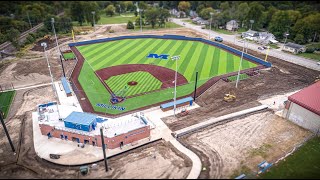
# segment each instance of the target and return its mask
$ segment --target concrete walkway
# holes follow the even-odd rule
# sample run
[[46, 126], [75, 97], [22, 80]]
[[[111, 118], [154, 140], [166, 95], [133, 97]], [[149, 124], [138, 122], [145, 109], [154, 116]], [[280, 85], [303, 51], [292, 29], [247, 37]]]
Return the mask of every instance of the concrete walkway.
[[30, 89], [39, 87], [51, 85], [53, 83], [46, 83], [37, 85], [26, 86], [18, 87], [17, 89], [17, 87], [13, 89], [6, 90], [0, 91], [2, 92], [6, 92], [15, 90], [18, 91], [19, 90]]
[[[320, 71], [320, 65], [317, 65], [317, 61], [302, 57], [289, 53], [284, 52], [282, 51], [278, 51], [281, 49], [275, 49], [271, 48], [269, 51], [268, 55], [276, 57], [285, 61], [300, 65], [314, 70]], [[181, 21], [184, 19], [182, 19], [172, 18], [172, 22], [176, 23], [177, 24], [197, 31], [204, 34], [205, 36], [206, 34], [208, 39], [210, 34], [210, 39], [212, 39], [216, 36], [218, 36], [222, 37], [224, 41], [226, 41], [230, 43], [232, 43], [241, 47], [243, 46], [243, 42], [236, 38], [236, 35], [229, 35], [220, 33], [210, 30], [206, 29], [202, 29], [200, 25], [196, 25], [191, 23]], [[258, 50], [258, 47], [262, 45], [260, 45], [253, 43], [247, 41], [246, 45], [245, 46], [252, 50], [256, 51], [262, 54], [266, 54], [267, 50]], [[185, 25], [182, 24], [185, 23]]]
[[[148, 111], [148, 110], [144, 111], [145, 116], [149, 118], [148, 119], [154, 123], [157, 128], [153, 132], [154, 135], [151, 136], [153, 136], [158, 135], [156, 136], [161, 136], [164, 140], [169, 141], [172, 145], [191, 159], [192, 163], [192, 168], [188, 176], [187, 175], [187, 179], [197, 179], [199, 176], [201, 171], [202, 165], [200, 158], [193, 152], [185, 147], [172, 136], [172, 132], [169, 128], [161, 119], [162, 118], [168, 116], [174, 115], [174, 114], [173, 110], [168, 111], [164, 112], [159, 108], [156, 109], [152, 111]], [[198, 105], [194, 103], [194, 105], [190, 107], [186, 109], [189, 110], [194, 109], [199, 107]]]
[[240, 111], [222, 116], [215, 118], [211, 118], [208, 120], [191, 126], [175, 131], [174, 133], [176, 137], [180, 137], [181, 136], [197, 130], [204, 128], [216, 123], [229, 119], [239, 116], [243, 115], [268, 108], [268, 106], [266, 105], [262, 105], [260, 106], [259, 106], [241, 111]]

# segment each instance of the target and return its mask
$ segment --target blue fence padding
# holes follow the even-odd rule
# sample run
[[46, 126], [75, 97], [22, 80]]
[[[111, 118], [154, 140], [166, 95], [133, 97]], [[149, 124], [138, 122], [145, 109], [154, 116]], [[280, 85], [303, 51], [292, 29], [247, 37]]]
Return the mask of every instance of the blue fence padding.
[[258, 163], [258, 167], [259, 167], [265, 163], [266, 161], [267, 160], [263, 161], [259, 164]]
[[71, 93], [71, 88], [70, 90], [69, 84], [64, 76], [63, 78], [62, 76], [61, 80], [63, 87], [66, 93], [67, 94]]
[[[166, 39], [185, 40], [198, 41], [212, 45], [231, 52], [241, 56], [242, 52], [238, 50], [220, 43], [212, 41], [206, 40], [207, 39], [189, 37], [177, 35], [171, 35], [167, 34], [162, 36], [156, 35], [147, 35], [127, 36], [123, 36], [108, 38], [98, 39], [72, 43], [67, 44], [71, 47], [90, 44], [97, 43], [112, 41], [126, 39], [148, 38]], [[271, 67], [271, 63], [269, 62], [264, 61], [258, 58], [248, 54], [244, 53], [243, 57], [255, 62], [263, 65], [267, 67]]]
[[37, 106], [39, 107], [46, 107], [51, 106], [57, 104], [57, 102], [50, 102], [46, 104], [41, 104]]
[[242, 179], [247, 176], [244, 174], [242, 174], [235, 178], [236, 179]]
[[[193, 98], [191, 97], [187, 97], [176, 101], [176, 105], [182, 104], [188, 102], [193, 101]], [[162, 105], [159, 107], [163, 108], [167, 108], [173, 106], [174, 106], [174, 101], [170, 102], [164, 104], [160, 104]]]

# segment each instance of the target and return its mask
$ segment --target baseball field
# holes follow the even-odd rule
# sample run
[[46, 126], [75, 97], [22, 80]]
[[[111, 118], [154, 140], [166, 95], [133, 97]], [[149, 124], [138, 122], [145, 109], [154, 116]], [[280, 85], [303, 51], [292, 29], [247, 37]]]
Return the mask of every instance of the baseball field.
[[[198, 82], [197, 87], [199, 87], [213, 77], [239, 71], [240, 57], [217, 47], [196, 41], [148, 38], [128, 39], [79, 46], [75, 46], [83, 57], [84, 61], [78, 79], [80, 85], [93, 107], [94, 111], [112, 114], [116, 114], [173, 99], [175, 69], [176, 71], [176, 62], [170, 58], [179, 54], [180, 58], [177, 62], [178, 73], [177, 84], [177, 97], [181, 97], [189, 94], [193, 92], [195, 83], [196, 73], [198, 70]], [[113, 108], [107, 109], [96, 104], [110, 104], [111, 93], [120, 96], [127, 97], [126, 100], [115, 105], [125, 107], [123, 112]], [[243, 59], [241, 68], [242, 70], [252, 68], [259, 65]], [[149, 54], [168, 55], [167, 59], [155, 56], [151, 58], [147, 57]], [[135, 85], [129, 85], [128, 82], [135, 82]]]

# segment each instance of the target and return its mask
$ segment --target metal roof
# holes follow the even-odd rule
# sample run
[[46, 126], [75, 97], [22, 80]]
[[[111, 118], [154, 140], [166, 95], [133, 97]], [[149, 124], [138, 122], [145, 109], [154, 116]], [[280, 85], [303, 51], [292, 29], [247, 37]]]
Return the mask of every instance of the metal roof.
[[67, 94], [71, 93], [71, 91], [67, 81], [65, 77], [62, 77], [61, 80], [63, 87], [66, 93]]
[[[188, 102], [194, 99], [191, 97], [187, 97], [179, 100], [176, 100], [176, 105], [178, 105], [183, 103]], [[163, 108], [167, 108], [173, 106], [174, 106], [174, 101], [170, 102], [164, 104], [160, 104], [162, 105], [159, 107]]]
[[84, 125], [88, 126], [95, 120], [97, 116], [92, 114], [80, 112], [75, 112], [75, 111], [73, 112], [63, 120], [66, 122], [70, 122], [71, 123]]
[[285, 46], [290, 47], [295, 49], [299, 49], [304, 47], [304, 46], [297, 44], [289, 42], [285, 44]]
[[320, 80], [312, 85], [307, 87], [296, 93], [288, 97], [289, 100], [315, 113], [316, 114], [320, 115]]

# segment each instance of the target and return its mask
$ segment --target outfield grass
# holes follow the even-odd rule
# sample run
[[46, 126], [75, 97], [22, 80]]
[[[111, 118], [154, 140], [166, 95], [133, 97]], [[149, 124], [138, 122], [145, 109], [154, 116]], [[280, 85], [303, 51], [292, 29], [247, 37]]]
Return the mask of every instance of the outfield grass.
[[[128, 73], [124, 74], [110, 77], [109, 79], [105, 81], [111, 89], [115, 94], [119, 94], [117, 92], [121, 93], [121, 96], [131, 96], [133, 95], [151, 91], [156, 90], [161, 88], [162, 82], [155, 78], [154, 76], [147, 72], [137, 71], [138, 72]], [[136, 81], [138, 84], [134, 86], [130, 86], [126, 84], [129, 82], [131, 81]], [[123, 91], [123, 93], [120, 92]]]
[[[86, 60], [78, 78], [81, 85], [88, 97], [95, 110], [101, 112], [106, 112], [106, 110], [100, 107], [96, 107], [95, 104], [100, 103], [108, 103], [110, 96], [104, 87], [99, 81], [93, 72], [104, 68], [124, 64], [153, 64], [171, 69], [175, 72], [175, 62], [170, 59], [166, 60], [147, 58], [149, 53], [176, 55], [180, 55], [180, 60], [178, 60], [178, 72], [184, 76], [189, 84], [177, 87], [177, 98], [189, 94], [194, 91], [194, 87], [195, 75], [198, 70], [199, 74], [198, 77], [199, 81], [198, 86], [202, 85], [211, 78], [217, 76], [228, 73], [237, 71], [240, 63], [240, 57], [227, 52], [219, 48], [195, 41], [176, 40], [164, 39], [142, 38], [144, 39], [129, 39], [93, 44], [77, 47]], [[167, 89], [145, 95], [127, 99], [125, 102], [118, 104], [126, 107], [127, 111], [153, 104], [173, 98], [173, 88]], [[242, 60], [242, 69], [246, 69], [258, 66], [248, 61]], [[116, 114], [120, 111], [112, 110], [107, 110], [107, 113]]]
[[0, 95], [0, 108], [1, 110], [4, 114], [4, 118], [6, 118], [9, 112], [10, 107], [13, 100], [14, 94], [15, 96], [15, 91], [11, 91], [7, 92], [1, 92]]
[[304, 145], [300, 149], [293, 153], [293, 155], [289, 156], [283, 161], [279, 162], [276, 166], [271, 167], [269, 171], [261, 175], [260, 174], [260, 178], [265, 179], [312, 179], [320, 177], [320, 164], [319, 166], [320, 158], [320, 137], [316, 137], [311, 139]]

